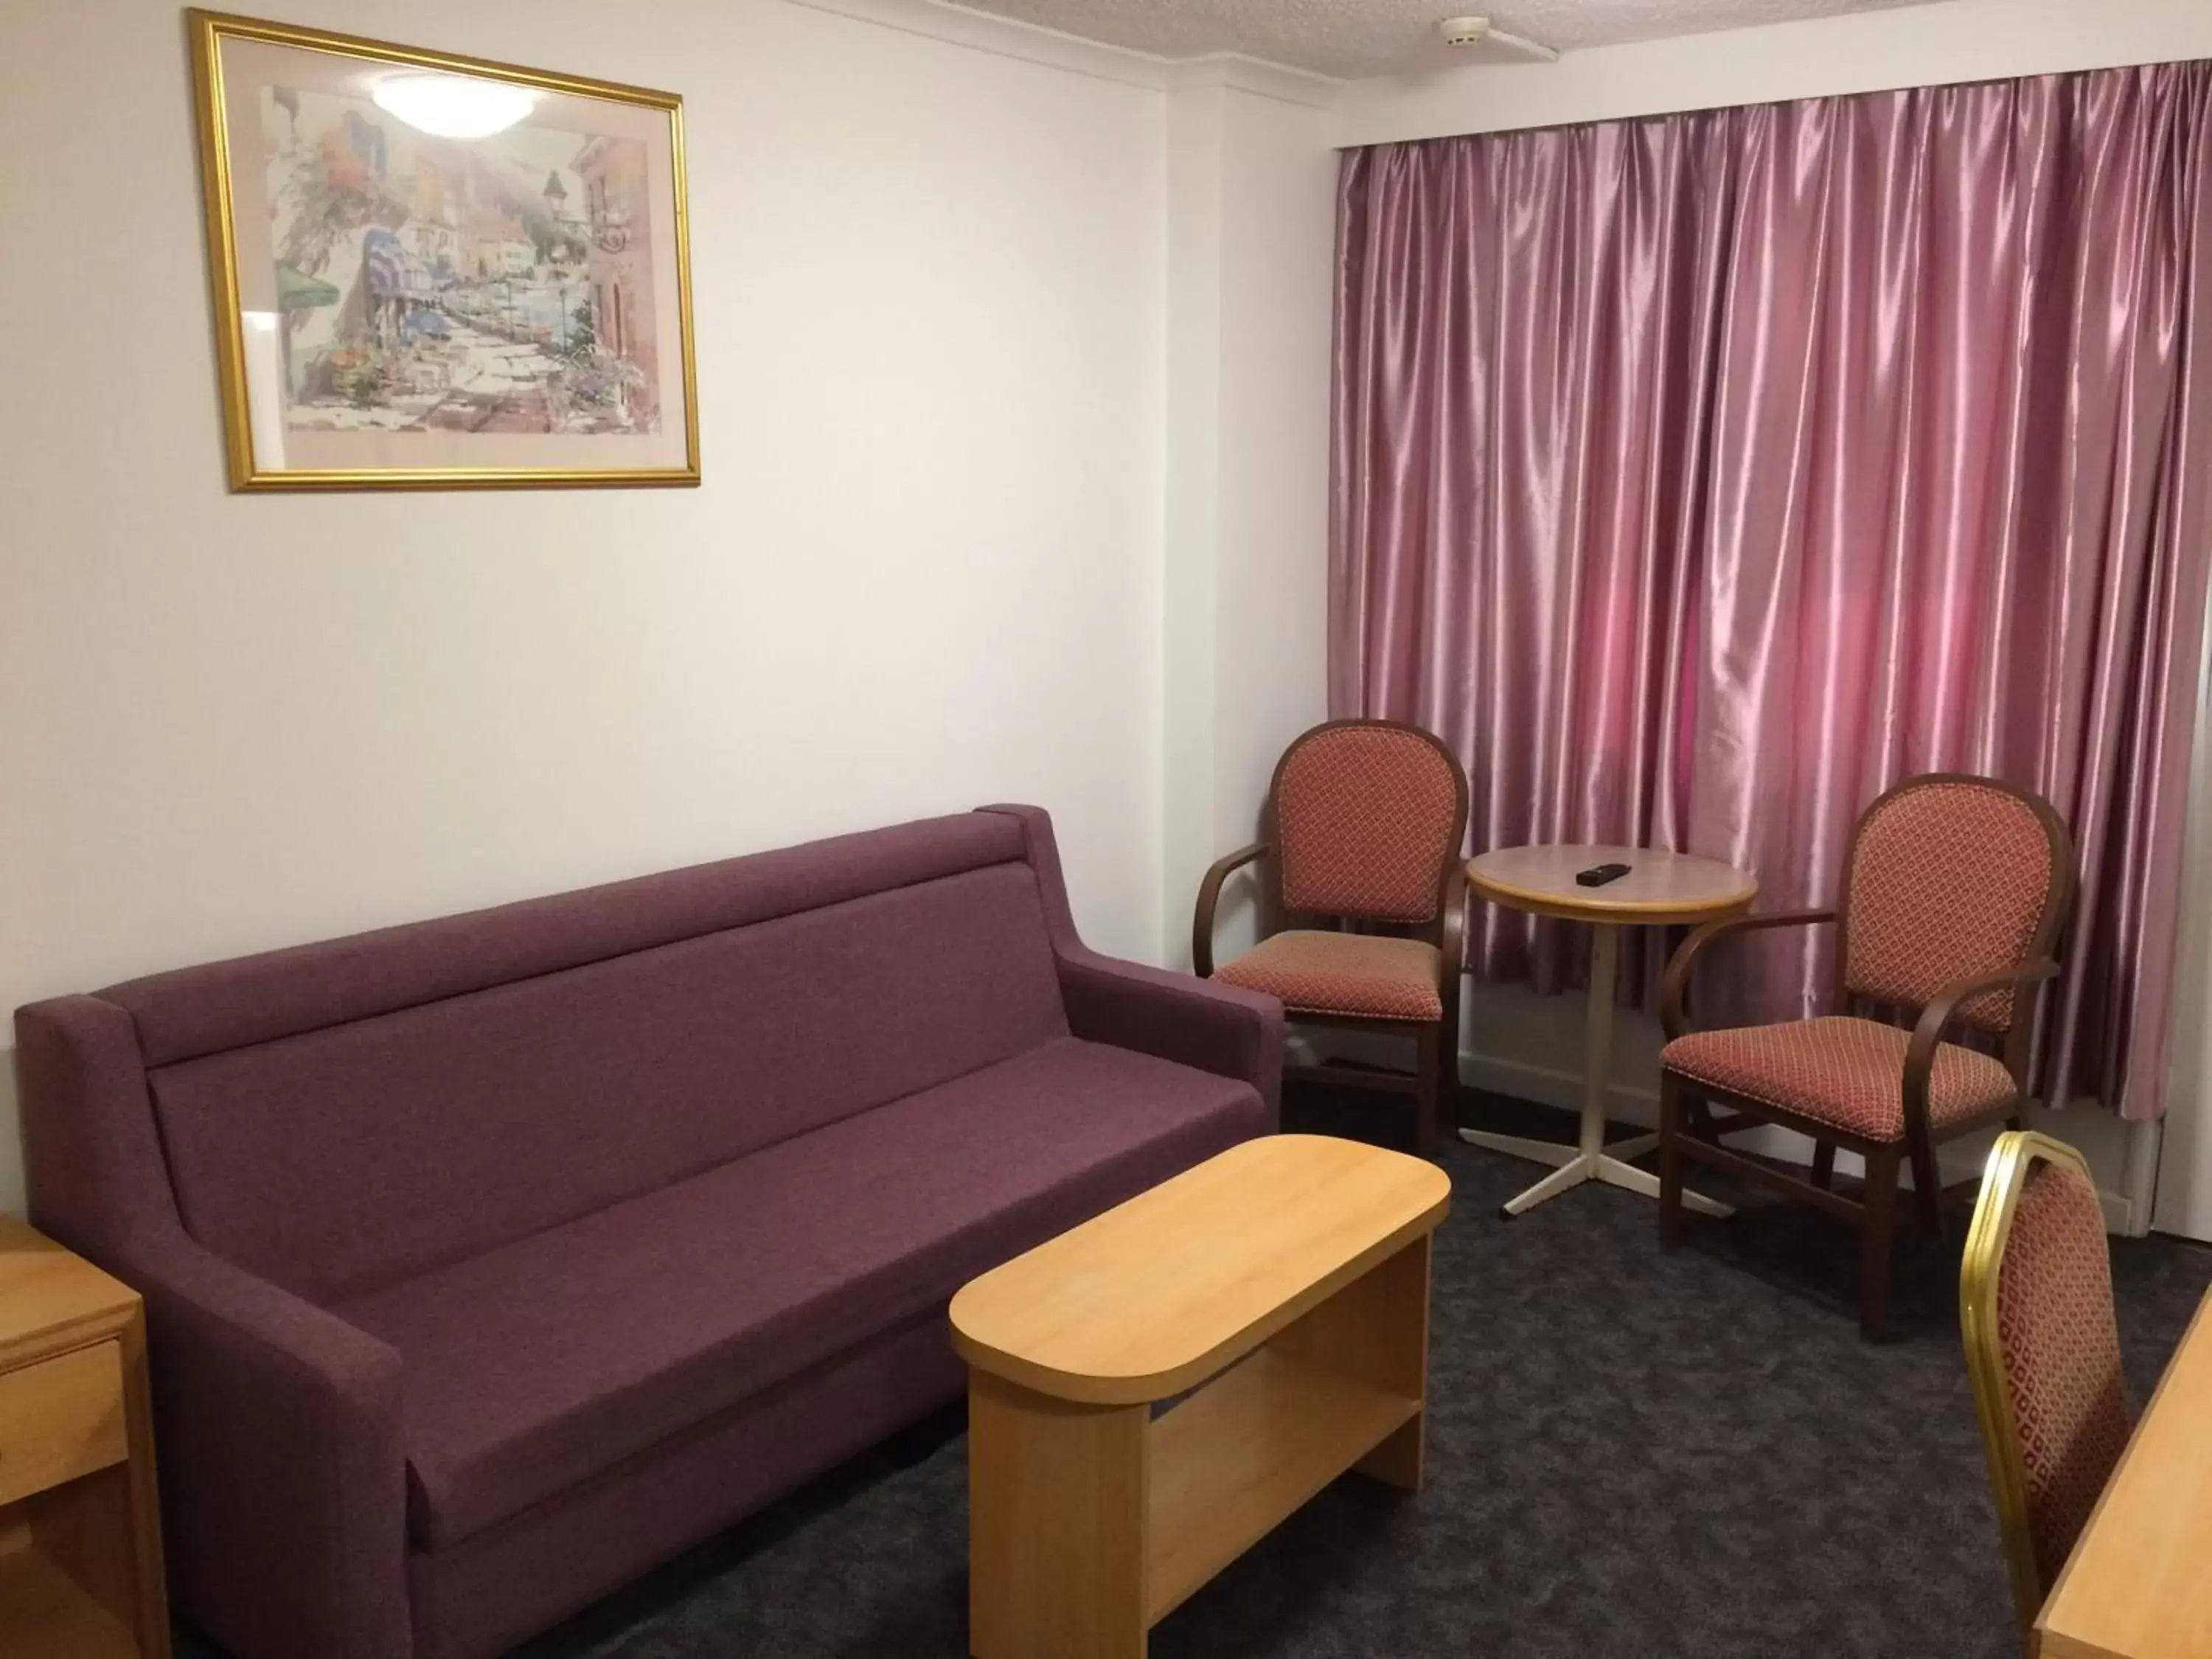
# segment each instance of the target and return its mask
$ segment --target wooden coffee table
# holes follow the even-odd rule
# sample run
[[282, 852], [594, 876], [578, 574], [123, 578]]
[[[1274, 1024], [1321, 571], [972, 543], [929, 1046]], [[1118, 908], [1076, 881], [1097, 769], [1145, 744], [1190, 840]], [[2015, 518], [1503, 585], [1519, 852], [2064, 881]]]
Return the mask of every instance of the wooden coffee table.
[[[976, 1659], [1142, 1659], [1152, 1626], [1340, 1474], [1351, 1468], [1410, 1490], [1420, 1483], [1431, 1235], [1449, 1207], [1449, 1180], [1431, 1163], [1352, 1141], [1286, 1134], [1242, 1144], [970, 1282], [951, 1304], [955, 1345], [969, 1366], [970, 1648]], [[1153, 1404], [1198, 1389], [1157, 1417]]]

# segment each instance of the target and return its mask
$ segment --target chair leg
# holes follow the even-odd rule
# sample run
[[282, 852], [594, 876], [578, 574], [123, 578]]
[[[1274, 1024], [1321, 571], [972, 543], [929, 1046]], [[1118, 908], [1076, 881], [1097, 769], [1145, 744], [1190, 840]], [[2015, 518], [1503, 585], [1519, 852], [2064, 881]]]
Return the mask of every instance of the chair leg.
[[1684, 1130], [1684, 1105], [1680, 1082], [1675, 1074], [1662, 1068], [1661, 1082], [1660, 1125], [1659, 1215], [1661, 1244], [1665, 1250], [1679, 1248], [1682, 1238], [1682, 1157], [1680, 1142]]
[[1443, 1048], [1441, 1023], [1426, 1027], [1417, 1039], [1416, 1116], [1415, 1143], [1418, 1156], [1432, 1160], [1437, 1155], [1438, 1103], [1443, 1085]]
[[1836, 1152], [1834, 1143], [1816, 1141], [1812, 1165], [1812, 1184], [1823, 1189], [1832, 1189]]
[[1888, 1290], [1899, 1163], [1899, 1149], [1892, 1147], [1867, 1153], [1859, 1282], [1860, 1326], [1863, 1340], [1874, 1340], [1881, 1336]]
[[1910, 1145], [1910, 1156], [1914, 1183], [1916, 1208], [1920, 1225], [1929, 1237], [1940, 1240], [1942, 1235], [1941, 1201], [1942, 1190], [1941, 1176], [1932, 1143], [1923, 1136]]
[[1449, 1136], [1467, 1121], [1465, 1087], [1461, 1073], [1461, 1021], [1460, 1001], [1455, 983], [1443, 999], [1444, 1016], [1440, 1028], [1441, 1079], [1438, 1094], [1438, 1109], [1443, 1133]]

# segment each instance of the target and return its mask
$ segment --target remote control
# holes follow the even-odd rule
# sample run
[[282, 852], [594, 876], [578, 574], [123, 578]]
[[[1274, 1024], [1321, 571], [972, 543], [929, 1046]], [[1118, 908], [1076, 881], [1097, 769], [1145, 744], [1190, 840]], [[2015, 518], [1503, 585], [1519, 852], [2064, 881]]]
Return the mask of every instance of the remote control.
[[1575, 878], [1578, 884], [1589, 888], [1601, 887], [1630, 873], [1631, 866], [1624, 863], [1607, 863], [1578, 872]]

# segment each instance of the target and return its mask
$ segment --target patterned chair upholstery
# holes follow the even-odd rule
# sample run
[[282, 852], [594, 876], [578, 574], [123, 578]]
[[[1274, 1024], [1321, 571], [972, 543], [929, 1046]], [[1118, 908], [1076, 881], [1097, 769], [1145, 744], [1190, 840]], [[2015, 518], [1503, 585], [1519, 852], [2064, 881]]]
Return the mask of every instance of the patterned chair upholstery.
[[1243, 956], [1217, 969], [1216, 976], [1224, 981], [1277, 996], [1289, 1011], [1307, 1014], [1426, 1021], [1441, 1018], [1441, 955], [1436, 947], [1419, 940], [1300, 929], [1272, 935]]
[[2085, 1162], [2076, 1150], [2039, 1134], [2014, 1132], [2000, 1136], [1988, 1162], [1960, 1274], [1962, 1334], [2021, 1627], [2027, 1633], [2128, 1443], [2130, 1424], [2120, 1358], [2102, 1210]]
[[[1342, 720], [1316, 727], [1294, 742], [1277, 766], [1266, 814], [1272, 836], [1217, 862], [1202, 884], [1194, 926], [1194, 960], [1200, 973], [1279, 997], [1293, 1021], [1407, 1033], [1418, 1038], [1414, 1076], [1313, 1067], [1340, 1083], [1409, 1091], [1416, 1097], [1419, 1142], [1425, 1153], [1433, 1147], [1439, 1098], [1454, 1091], [1455, 1073], [1460, 945], [1463, 904], [1460, 853], [1468, 811], [1467, 782], [1455, 757], [1431, 733], [1388, 721]], [[1334, 920], [1337, 927], [1287, 927], [1217, 970], [1212, 962], [1215, 910], [1224, 878], [1237, 867], [1265, 860], [1272, 868], [1277, 908], [1293, 917]]]
[[[1984, 779], [1920, 780], [1883, 796], [1860, 822], [1846, 890], [1844, 985], [1849, 994], [1892, 1006], [1925, 1006], [1949, 985], [2005, 973], [2026, 959], [2050, 903], [2058, 863], [2071, 857], [2063, 838], [2049, 833], [2056, 817], [2041, 799]], [[2001, 1035], [2010, 1028], [2014, 992], [2008, 984], [1960, 1003], [1954, 1013], [1962, 1023]]]
[[[2072, 902], [2074, 856], [2064, 827], [2045, 801], [1991, 779], [1934, 774], [1902, 783], [1869, 807], [1852, 837], [1840, 909], [1748, 917], [1711, 925], [1688, 940], [1670, 966], [1662, 1004], [1670, 1041], [1662, 1054], [1662, 1230], [1668, 1243], [1680, 1237], [1679, 1177], [1683, 1159], [1707, 1163], [1780, 1188], [1862, 1224], [1861, 1319], [1870, 1336], [1881, 1324], [1899, 1167], [1909, 1159], [1922, 1223], [1940, 1232], [1939, 1184], [1934, 1148], [1942, 1140], [2018, 1113], [2023, 1098], [2032, 990], [2057, 970], [2050, 955]], [[1750, 930], [1816, 923], [1839, 927], [1834, 1012], [1814, 1018], [1759, 1027], [1692, 1032], [1683, 1012], [1683, 996], [1696, 960], [1717, 939]], [[1760, 1122], [1780, 1122], [1816, 1140], [1813, 1182], [1798, 1182], [1722, 1146], [1722, 1136]], [[1869, 1168], [1864, 1203], [1853, 1205], [1832, 1189], [1838, 1148], [1860, 1152]], [[1862, 1006], [1905, 1016], [1913, 1028], [1851, 1012]], [[1955, 1031], [1999, 1044], [2000, 1054], [1947, 1038]], [[1732, 1109], [1735, 1116], [1716, 1121], [1713, 1105]]]
[[1466, 783], [1455, 758], [1427, 733], [1403, 726], [1364, 721], [1327, 725], [1303, 736], [1285, 752], [1273, 788], [1284, 905], [1293, 911], [1397, 922], [1426, 922], [1438, 915], [1443, 867], [1457, 851], [1467, 811]]
[[[1910, 1035], [1896, 1026], [1856, 1018], [1824, 1017], [1785, 1024], [1696, 1033], [1674, 1040], [1664, 1052], [1664, 1063], [1698, 1083], [1749, 1097], [1865, 1138], [1902, 1142], [1906, 1133], [1902, 1085]], [[1979, 1118], [2014, 1099], [2014, 1084], [2001, 1060], [1951, 1042], [1936, 1047], [1929, 1092], [1929, 1123], [1937, 1128]]]

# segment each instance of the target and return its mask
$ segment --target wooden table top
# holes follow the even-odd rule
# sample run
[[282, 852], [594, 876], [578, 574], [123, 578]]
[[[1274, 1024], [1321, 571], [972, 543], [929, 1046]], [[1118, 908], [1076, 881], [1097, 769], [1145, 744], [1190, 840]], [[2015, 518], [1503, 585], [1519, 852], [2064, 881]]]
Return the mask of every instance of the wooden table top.
[[1243, 1143], [975, 1279], [956, 1294], [950, 1307], [956, 1347], [969, 1364], [1054, 1398], [1091, 1404], [1127, 1405], [1166, 1398], [1198, 1384], [1442, 1221], [1449, 1206], [1449, 1181], [1435, 1164], [1385, 1149], [1323, 1136], [1275, 1135]]
[[2202, 1659], [2212, 1650], [2212, 1293], [2207, 1293], [2096, 1508], [2035, 1622], [2043, 1659]]
[[[1569, 920], [1627, 925], [1666, 925], [1699, 922], [1746, 909], [1759, 890], [1753, 876], [1719, 860], [1654, 849], [1597, 845], [1559, 845], [1500, 848], [1478, 855], [1467, 865], [1468, 881], [1479, 894], [1506, 907]], [[1607, 863], [1628, 864], [1631, 872], [1601, 887], [1583, 888], [1573, 879], [1578, 872]]]
[[0, 1213], [0, 1370], [26, 1358], [67, 1346], [74, 1332], [112, 1324], [118, 1314], [126, 1314], [139, 1300], [135, 1291], [15, 1218]]

